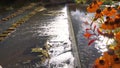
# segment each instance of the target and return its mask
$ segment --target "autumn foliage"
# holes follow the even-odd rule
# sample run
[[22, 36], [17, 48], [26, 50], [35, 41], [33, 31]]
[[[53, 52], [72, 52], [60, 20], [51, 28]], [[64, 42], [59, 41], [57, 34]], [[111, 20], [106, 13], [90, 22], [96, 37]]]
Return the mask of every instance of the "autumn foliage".
[[[108, 45], [108, 51], [104, 52], [102, 56], [97, 58], [94, 63], [93, 66], [93, 68], [120, 68], [120, 16], [119, 9], [120, 11], [120, 6], [116, 7], [108, 6], [110, 7], [105, 7], [101, 9], [100, 5], [101, 6], [103, 2], [104, 1], [96, 0], [94, 1], [90, 4], [89, 4], [87, 8], [86, 7], [88, 13], [93, 13], [95, 14], [93, 19], [92, 20], [92, 21], [89, 28], [86, 28], [86, 33], [85, 31], [84, 36], [87, 40], [88, 38], [88, 44], [89, 46], [97, 40], [100, 38], [92, 38], [91, 40], [91, 37], [96, 36], [96, 37], [100, 35], [108, 38], [109, 39], [114, 39], [114, 42], [115, 44], [112, 43]], [[97, 28], [96, 25], [94, 25], [94, 22], [99, 22], [96, 20], [102, 20], [100, 21], [102, 22], [98, 23], [97, 27], [98, 26]], [[92, 31], [92, 33], [88, 32], [91, 31]]]

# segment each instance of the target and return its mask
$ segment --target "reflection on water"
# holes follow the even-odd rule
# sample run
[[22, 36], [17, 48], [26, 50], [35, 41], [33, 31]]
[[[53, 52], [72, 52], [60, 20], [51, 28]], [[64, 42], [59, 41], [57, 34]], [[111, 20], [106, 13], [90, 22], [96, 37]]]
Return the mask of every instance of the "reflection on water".
[[56, 14], [56, 17], [52, 20], [54, 21], [52, 21], [48, 24], [41, 27], [40, 25], [38, 28], [44, 30], [44, 32], [43, 32], [40, 30], [35, 31], [40, 35], [38, 36], [46, 36], [44, 35], [49, 36], [51, 37], [47, 40], [47, 44], [51, 46], [52, 47], [48, 50], [51, 58], [50, 57], [48, 64], [47, 62], [48, 68], [74, 68], [73, 65], [74, 67], [74, 62], [73, 64], [74, 58], [71, 51], [71, 42], [69, 38], [69, 31], [68, 27], [69, 28], [67, 16], [67, 8], [66, 6], [59, 11], [51, 11], [47, 12], [50, 13], [45, 15], [52, 15], [53, 12], [55, 16]]
[[[92, 68], [92, 66], [94, 62], [94, 60], [100, 56], [100, 54], [101, 56], [103, 52], [107, 51], [107, 46], [108, 45], [113, 42], [113, 39], [110, 39], [106, 37], [104, 37], [100, 35], [99, 36], [97, 35], [90, 38], [93, 39], [91, 38], [95, 38], [99, 39], [97, 40], [90, 46], [88, 46], [88, 39], [84, 38], [83, 34], [85, 34], [83, 33], [87, 31], [84, 29], [89, 28], [90, 28], [90, 24], [92, 21], [93, 16], [94, 18], [94, 13], [88, 13], [83, 10], [83, 8], [78, 8], [80, 9], [76, 9], [76, 11], [72, 11], [71, 9], [71, 16], [73, 24], [74, 29], [76, 36], [79, 48], [80, 53], [80, 57], [82, 66], [82, 68]], [[97, 29], [98, 28], [98, 24], [97, 21], [92, 25], [92, 30], [96, 24]], [[95, 29], [95, 33], [98, 34], [96, 30]], [[91, 33], [93, 33], [93, 31], [88, 31]], [[109, 43], [108, 41], [109, 39]], [[105, 44], [107, 43], [107, 45]]]

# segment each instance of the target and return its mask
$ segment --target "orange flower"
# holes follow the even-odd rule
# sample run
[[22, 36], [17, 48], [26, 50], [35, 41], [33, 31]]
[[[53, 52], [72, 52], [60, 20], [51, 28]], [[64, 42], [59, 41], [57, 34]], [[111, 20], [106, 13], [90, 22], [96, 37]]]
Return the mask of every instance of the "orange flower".
[[107, 23], [111, 25], [114, 24], [114, 19], [108, 16], [106, 18], [106, 22], [109, 22]]
[[120, 18], [120, 14], [116, 14], [115, 18], [118, 19]]
[[87, 9], [88, 12], [92, 13], [96, 11], [98, 9], [90, 6], [88, 6]]
[[118, 45], [117, 44], [114, 48], [114, 50], [120, 50], [120, 46]]
[[97, 1], [98, 5], [102, 5], [104, 3], [101, 1]]
[[118, 24], [114, 24], [114, 28], [115, 30], [118, 26]]
[[118, 61], [112, 65], [112, 68], [120, 68], [120, 63], [119, 65], [120, 61], [119, 62], [120, 59], [118, 57]]
[[107, 25], [107, 29], [109, 30], [113, 30], [114, 29], [114, 25]]
[[104, 23], [103, 25], [102, 23], [101, 28], [106, 30], [107, 28], [107, 27]]
[[120, 43], [120, 32], [119, 32], [115, 35], [115, 39]]
[[119, 27], [120, 21], [120, 14], [117, 14], [115, 17], [114, 21], [117, 26]]
[[[105, 51], [103, 56], [108, 63], [108, 65], [110, 65], [111, 66], [114, 63], [114, 57], [116, 57], [116, 55], [115, 54], [112, 54], [112, 52], [109, 53], [109, 51], [106, 52]], [[114, 52], [113, 52], [114, 53]]]
[[117, 11], [116, 9], [115, 11], [115, 9], [111, 7], [108, 7], [106, 8], [102, 11], [104, 15], [108, 16], [112, 16], [116, 15]]
[[103, 12], [102, 14], [101, 9], [97, 9], [96, 11], [95, 18], [97, 19], [102, 17], [103, 16]]
[[103, 13], [98, 13], [100, 14], [96, 13], [95, 16], [95, 18], [101, 18], [103, 15]]
[[97, 58], [95, 61], [93, 68], [108, 68], [109, 66], [108, 62], [102, 57], [103, 58], [99, 57], [101, 58]]
[[118, 44], [117, 44], [114, 49], [115, 53], [117, 56], [118, 57], [120, 58], [120, 45]]
[[91, 13], [96, 12], [96, 11], [99, 7], [101, 3], [102, 2], [93, 1], [95, 2], [93, 2], [87, 7], [87, 11]]

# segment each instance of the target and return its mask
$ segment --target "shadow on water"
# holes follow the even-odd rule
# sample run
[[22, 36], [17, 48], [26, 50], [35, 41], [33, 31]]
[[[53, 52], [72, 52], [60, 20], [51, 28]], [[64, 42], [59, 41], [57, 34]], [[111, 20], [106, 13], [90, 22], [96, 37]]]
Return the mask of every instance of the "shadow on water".
[[101, 52], [100, 54], [96, 48], [95, 49], [95, 44], [93, 44], [90, 46], [88, 46], [88, 41], [87, 43], [88, 40], [86, 38], [85, 39], [83, 35], [85, 31], [85, 28], [89, 26], [86, 26], [84, 23], [84, 22], [89, 21], [91, 20], [89, 18], [93, 16], [93, 14], [90, 14], [86, 12], [86, 5], [78, 5], [80, 6], [76, 5], [70, 5], [70, 10], [72, 22], [76, 37], [78, 47], [79, 51], [80, 59], [82, 67], [83, 68], [92, 68], [92, 66], [94, 62], [95, 59], [101, 55]]

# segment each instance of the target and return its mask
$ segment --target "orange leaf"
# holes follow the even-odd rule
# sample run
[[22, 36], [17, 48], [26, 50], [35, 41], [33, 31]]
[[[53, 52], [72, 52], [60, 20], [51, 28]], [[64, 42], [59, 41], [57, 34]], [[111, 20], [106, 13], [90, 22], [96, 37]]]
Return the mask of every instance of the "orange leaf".
[[96, 26], [95, 24], [93, 31], [95, 31], [96, 27]]
[[91, 34], [87, 32], [83, 35], [88, 39], [94, 34]]
[[98, 39], [92, 39], [94, 40], [90, 40], [88, 44], [89, 47], [93, 42], [97, 40]]
[[101, 33], [103, 32], [98, 29], [100, 28], [97, 28], [97, 32], [102, 35], [104, 35], [104, 33]]
[[92, 30], [90, 28], [86, 28], [86, 33], [88, 30]]

